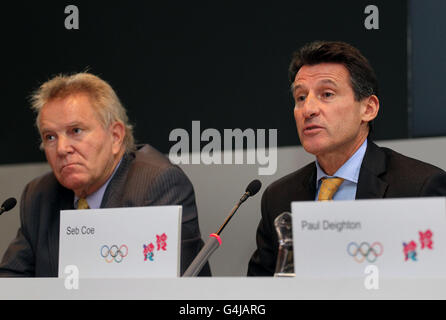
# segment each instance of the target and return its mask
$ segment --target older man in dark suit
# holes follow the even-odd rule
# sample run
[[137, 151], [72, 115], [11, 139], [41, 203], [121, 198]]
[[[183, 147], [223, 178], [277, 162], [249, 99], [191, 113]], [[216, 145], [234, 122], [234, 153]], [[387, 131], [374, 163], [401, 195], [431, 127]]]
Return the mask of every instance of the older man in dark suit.
[[272, 276], [275, 270], [278, 248], [278, 240], [274, 226], [274, 219], [283, 212], [290, 211], [291, 202], [298, 201], [352, 200], [357, 199], [438, 196], [446, 196], [446, 174], [443, 170], [417, 160], [411, 159], [386, 148], [381, 148], [372, 142], [369, 135], [372, 121], [376, 118], [379, 108], [376, 76], [368, 61], [357, 49], [346, 43], [340, 42], [312, 42], [296, 52], [290, 66], [290, 80], [292, 93], [295, 101], [294, 114], [300, 140], [305, 150], [316, 156], [316, 161], [295, 172], [288, 175], [271, 184], [265, 191], [262, 198], [262, 217], [257, 232], [257, 248], [250, 261], [248, 269], [248, 276]]
[[[197, 212], [193, 187], [189, 180], [180, 168], [171, 164], [167, 158], [149, 145], [135, 146], [131, 127], [128, 123], [126, 112], [112, 88], [102, 79], [87, 73], [81, 73], [70, 76], [58, 76], [42, 85], [33, 97], [33, 108], [37, 113], [37, 124], [42, 140], [41, 146], [53, 171], [34, 180], [27, 185], [23, 193], [20, 210], [21, 224], [16, 237], [7, 250], [0, 265], [0, 276], [47, 277], [56, 277], [58, 273], [59, 233], [60, 210], [74, 209], [130, 207], [161, 205], [183, 205], [181, 259], [181, 272], [183, 273], [203, 245], [199, 229]], [[211, 275], [208, 264], [200, 275]]]

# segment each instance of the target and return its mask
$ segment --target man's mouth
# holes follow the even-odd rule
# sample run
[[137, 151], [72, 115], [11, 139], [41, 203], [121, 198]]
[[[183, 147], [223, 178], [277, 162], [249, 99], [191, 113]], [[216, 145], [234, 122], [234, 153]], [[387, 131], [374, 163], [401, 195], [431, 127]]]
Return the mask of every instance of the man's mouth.
[[79, 164], [75, 163], [72, 163], [64, 165], [61, 167], [61, 171], [68, 170], [73, 168], [77, 166], [79, 166]]
[[316, 125], [309, 125], [305, 127], [304, 128], [303, 133], [306, 134], [311, 134], [316, 133], [323, 129], [323, 127]]

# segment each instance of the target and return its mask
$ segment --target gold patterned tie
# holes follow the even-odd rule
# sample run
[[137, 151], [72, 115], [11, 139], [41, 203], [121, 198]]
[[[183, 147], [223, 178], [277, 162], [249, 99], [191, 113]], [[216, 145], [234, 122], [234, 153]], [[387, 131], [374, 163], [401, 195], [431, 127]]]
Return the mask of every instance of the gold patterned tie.
[[318, 197], [318, 201], [325, 201], [332, 200], [334, 195], [337, 191], [341, 184], [343, 183], [344, 179], [340, 178], [323, 178], [322, 180], [322, 184], [320, 188], [319, 196]]
[[82, 198], [81, 197], [78, 201], [77, 210], [81, 210], [90, 209], [89, 205], [86, 199]]

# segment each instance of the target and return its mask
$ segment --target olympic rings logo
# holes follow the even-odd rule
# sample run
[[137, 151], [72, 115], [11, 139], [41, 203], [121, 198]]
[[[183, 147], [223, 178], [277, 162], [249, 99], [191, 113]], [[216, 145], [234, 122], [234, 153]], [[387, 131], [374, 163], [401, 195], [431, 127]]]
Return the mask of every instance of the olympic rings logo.
[[378, 257], [382, 255], [383, 251], [383, 245], [379, 242], [374, 242], [371, 246], [368, 242], [363, 242], [359, 245], [355, 242], [350, 242], [347, 247], [347, 253], [354, 258], [355, 262], [361, 263], [365, 260], [371, 263], [374, 263]]
[[117, 263], [121, 263], [123, 260], [128, 254], [128, 249], [127, 245], [122, 245], [119, 249], [117, 245], [113, 245], [109, 247], [105, 245], [101, 247], [100, 254], [105, 260], [107, 263], [111, 263], [114, 261]]

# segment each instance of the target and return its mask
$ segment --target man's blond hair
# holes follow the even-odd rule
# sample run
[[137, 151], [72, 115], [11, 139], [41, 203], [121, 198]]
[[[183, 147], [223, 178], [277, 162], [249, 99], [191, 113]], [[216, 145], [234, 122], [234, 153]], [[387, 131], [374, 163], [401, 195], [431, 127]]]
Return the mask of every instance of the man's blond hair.
[[51, 101], [57, 99], [62, 99], [77, 94], [87, 94], [91, 102], [94, 109], [97, 113], [104, 128], [108, 128], [113, 122], [121, 122], [125, 127], [125, 135], [123, 143], [126, 151], [129, 152], [135, 150], [135, 143], [133, 135], [133, 126], [129, 124], [128, 116], [126, 111], [112, 87], [105, 81], [94, 75], [89, 73], [78, 73], [71, 75], [59, 75], [42, 84], [34, 93], [31, 98], [32, 108], [37, 114], [36, 123], [40, 133], [40, 113], [42, 108]]

